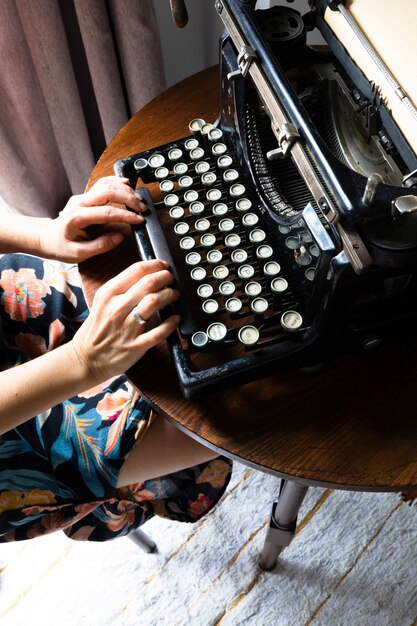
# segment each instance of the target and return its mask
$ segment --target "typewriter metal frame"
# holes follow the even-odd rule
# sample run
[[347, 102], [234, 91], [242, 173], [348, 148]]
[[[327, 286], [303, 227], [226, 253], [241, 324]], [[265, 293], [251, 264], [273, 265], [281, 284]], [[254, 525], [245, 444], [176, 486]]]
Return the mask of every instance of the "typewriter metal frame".
[[[413, 195], [417, 159], [407, 142], [357, 66], [353, 64], [325, 22], [323, 16], [325, 9], [343, 10], [343, 3], [310, 0], [311, 12], [302, 18], [306, 30], [317, 27], [326, 39], [329, 50], [311, 50], [303, 39], [290, 49], [271, 46], [261, 29], [254, 2], [245, 0], [216, 0], [215, 7], [226, 27], [220, 43], [221, 105], [217, 126], [222, 129], [228, 143], [233, 146], [241, 166], [251, 180], [258, 195], [258, 210], [271, 232], [294, 221], [296, 214], [303, 220], [320, 250], [315, 279], [308, 294], [308, 317], [298, 332], [285, 335], [274, 343], [219, 364], [195, 368], [179, 334], [174, 334], [169, 341], [181, 388], [186, 398], [205, 389], [228, 386], [268, 375], [282, 368], [309, 367], [332, 355], [360, 347], [369, 348], [379, 344], [382, 338], [393, 338], [411, 332], [417, 320], [417, 197]], [[373, 113], [372, 124], [385, 146], [389, 143], [387, 163], [395, 153], [395, 168], [401, 173], [400, 184], [385, 181], [373, 172], [365, 173], [351, 167], [332, 150], [321, 135], [311, 113], [294, 85], [302, 67], [317, 76], [330, 63], [334, 68], [343, 90], [348, 91], [355, 105]], [[271, 206], [270, 195], [259, 177], [259, 150], [264, 150], [264, 143], [252, 150], [246, 103], [255, 100], [263, 119], [267, 119], [268, 133], [267, 154], [262, 156], [262, 167], [269, 168], [268, 162], [291, 162], [295, 167], [307, 198], [305, 206], [292, 212]], [[142, 259], [160, 257], [168, 260], [176, 274], [175, 264], [156, 210], [152, 209], [147, 217], [146, 228], [134, 229]], [[122, 159], [115, 164], [115, 173], [129, 178], [135, 188], [140, 176], [133, 165], [138, 158], [147, 159], [154, 153], [184, 146], [185, 139]], [[187, 305], [183, 303], [183, 324], [187, 324]], [[148, 196], [149, 206], [153, 207], [152, 198]], [[146, 184], [146, 173], [140, 177]], [[175, 275], [181, 286], [181, 276]]]

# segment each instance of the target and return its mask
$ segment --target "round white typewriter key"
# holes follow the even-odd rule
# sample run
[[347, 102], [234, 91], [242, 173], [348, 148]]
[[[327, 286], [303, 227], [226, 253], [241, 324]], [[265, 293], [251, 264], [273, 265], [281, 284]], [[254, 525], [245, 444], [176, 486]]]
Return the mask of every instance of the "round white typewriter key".
[[256, 225], [259, 221], [259, 217], [254, 213], [247, 213], [243, 215], [242, 220], [242, 224], [246, 227], [252, 227]]
[[184, 175], [188, 170], [188, 166], [187, 164], [182, 162], [178, 162], [177, 164], [176, 162], [173, 168], [174, 173], [178, 175]]
[[232, 234], [228, 234], [225, 238], [225, 243], [226, 247], [231, 248], [237, 248], [241, 243], [241, 238], [238, 234], [234, 233], [230, 233]]
[[180, 188], [185, 189], [189, 188], [193, 185], [193, 181], [192, 177], [187, 175], [184, 175], [179, 178], [178, 183]]
[[230, 312], [231, 313], [235, 313], [239, 312], [242, 308], [243, 305], [241, 300], [239, 298], [233, 297], [234, 298], [230, 298], [226, 301], [225, 306], [226, 310]]
[[309, 251], [311, 255], [315, 257], [319, 257], [320, 256], [320, 252], [319, 247], [315, 244], [314, 244], [310, 246]]
[[234, 263], [243, 263], [247, 260], [248, 256], [247, 252], [245, 250], [241, 249], [235, 249], [231, 254], [231, 258]]
[[239, 178], [239, 174], [237, 170], [233, 169], [227, 169], [223, 174], [223, 180], [227, 182], [230, 182], [235, 180]]
[[238, 338], [241, 343], [245, 345], [253, 345], [257, 343], [259, 339], [259, 332], [256, 327], [251, 325], [247, 325], [240, 329], [238, 334]]
[[230, 295], [234, 293], [236, 288], [233, 282], [229, 281], [223, 281], [219, 286], [219, 290], [222, 295]]
[[303, 243], [311, 243], [313, 240], [313, 238], [309, 230], [304, 230], [300, 233], [299, 234], [300, 238]]
[[200, 131], [203, 136], [208, 136], [209, 132], [214, 128], [214, 125], [211, 123], [206, 123], [201, 127]]
[[305, 271], [305, 275], [306, 277], [309, 281], [314, 281], [316, 274], [316, 269], [314, 268], [309, 268]]
[[255, 281], [250, 281], [252, 282], [247, 283], [245, 287], [245, 292], [247, 296], [253, 297], [260, 296], [258, 295], [262, 292], [262, 288], [261, 284]]
[[238, 197], [243, 196], [246, 190], [244, 186], [245, 185], [243, 185], [239, 183], [235, 183], [230, 187], [229, 192], [232, 197]]
[[212, 145], [212, 154], [216, 156], [219, 156], [225, 154], [227, 151], [227, 147], [224, 143], [220, 142]]
[[200, 118], [193, 118], [189, 123], [189, 129], [191, 133], [199, 133], [201, 129], [204, 125], [206, 123], [204, 119]]
[[147, 166], [148, 168], [148, 162], [147, 160], [143, 158], [139, 158], [134, 161], [134, 167], [137, 172], [143, 171]]
[[222, 138], [223, 134], [223, 133], [221, 129], [216, 127], [212, 127], [209, 131], [208, 133], [208, 137], [210, 141], [216, 142], [220, 140]]
[[222, 193], [220, 189], [216, 188], [212, 188], [207, 191], [206, 196], [207, 200], [211, 202], [217, 202], [221, 197]]
[[226, 204], [220, 202], [213, 205], [212, 212], [215, 216], [219, 216], [217, 217], [223, 216], [228, 213], [228, 208]]
[[295, 259], [299, 266], [305, 266], [309, 265], [312, 261], [312, 257], [303, 245], [302, 247], [301, 245], [300, 250]]
[[190, 151], [198, 147], [199, 145], [199, 144], [198, 140], [194, 138], [191, 138], [187, 140], [186, 141], [184, 145], [184, 146], [186, 150]]
[[288, 248], [294, 250], [298, 248], [300, 244], [300, 242], [299, 238], [294, 236], [289, 236], [291, 237], [286, 238], [285, 243]]
[[183, 153], [181, 149], [177, 148], [172, 148], [168, 153], [168, 159], [170, 159], [172, 161], [177, 161], [181, 158]]
[[154, 174], [156, 179], [160, 180], [163, 179], [167, 178], [169, 174], [169, 171], [167, 167], [163, 166], [156, 168]]
[[192, 249], [195, 245], [195, 240], [191, 237], [187, 236], [189, 237], [184, 237], [180, 240], [179, 244], [182, 249], [184, 250], [188, 250]]
[[179, 200], [179, 196], [178, 195], [174, 193], [169, 193], [171, 194], [167, 194], [164, 199], [164, 204], [168, 207], [172, 207], [178, 204]]
[[205, 346], [208, 342], [208, 337], [206, 333], [202, 331], [197, 331], [192, 335], [191, 340], [192, 344], [197, 348], [201, 348]]
[[212, 264], [219, 264], [223, 257], [222, 251], [215, 249], [213, 250], [208, 251], [206, 257], [207, 257], [207, 261]]
[[290, 332], [298, 331], [301, 327], [303, 322], [302, 317], [297, 311], [290, 310], [283, 313], [280, 320], [282, 328]]
[[187, 254], [185, 258], [186, 262], [188, 265], [197, 266], [201, 261], [201, 255], [196, 252], [192, 252]]
[[235, 225], [234, 224], [233, 220], [229, 218], [225, 218], [221, 220], [220, 221], [218, 227], [221, 232], [229, 232], [233, 230]]
[[203, 302], [202, 307], [203, 311], [206, 313], [211, 315], [217, 312], [219, 308], [219, 304], [216, 300], [212, 299], [208, 299]]
[[173, 219], [179, 219], [183, 217], [184, 215], [184, 209], [181, 207], [177, 206], [170, 209], [169, 214]]
[[204, 283], [200, 285], [199, 285], [197, 289], [197, 293], [200, 297], [205, 299], [211, 297], [213, 293], [213, 288], [210, 284]]
[[280, 293], [284, 292], [288, 288], [288, 284], [287, 280], [281, 277], [279, 277], [272, 280], [271, 285], [271, 290], [275, 293]]
[[212, 341], [221, 341], [225, 338], [227, 333], [227, 329], [225, 325], [219, 322], [210, 325], [207, 329], [207, 334]]
[[241, 198], [235, 203], [236, 208], [239, 212], [244, 213], [248, 211], [252, 206], [252, 202], [247, 198]]
[[202, 235], [200, 239], [200, 242], [202, 246], [206, 247], [210, 247], [214, 246], [216, 242], [216, 238], [214, 234], [210, 233], [205, 233], [207, 234]]
[[269, 277], [275, 276], [280, 273], [281, 268], [279, 264], [277, 262], [273, 261], [269, 261], [264, 265], [263, 270], [264, 274]]
[[209, 229], [210, 227], [210, 223], [208, 219], [204, 218], [199, 218], [201, 219], [196, 220], [195, 225], [195, 229], [198, 231], [205, 231]]
[[204, 150], [200, 146], [195, 148], [190, 151], [190, 158], [195, 161], [197, 161], [203, 157], [204, 155]]
[[259, 297], [254, 299], [251, 303], [251, 309], [257, 314], [263, 314], [268, 308], [268, 302], [265, 298]]
[[238, 273], [239, 277], [246, 280], [251, 278], [253, 277], [255, 272], [254, 267], [248, 264], [243, 264], [245, 265], [241, 265], [238, 269]]
[[208, 172], [204, 173], [201, 177], [201, 183], [206, 186], [210, 186], [214, 184], [216, 182], [217, 178], [214, 172]]
[[154, 154], [149, 157], [148, 162], [150, 166], [154, 168], [158, 168], [164, 165], [165, 161], [165, 159], [163, 155], [159, 154]]
[[195, 169], [196, 173], [201, 174], [208, 172], [210, 168], [210, 164], [206, 161], [200, 161], [195, 164]]
[[253, 229], [249, 234], [249, 238], [250, 242], [256, 244], [256, 243], [260, 243], [265, 240], [266, 236], [266, 232], [261, 229]]
[[189, 232], [189, 224], [185, 222], [177, 222], [174, 227], [174, 231], [177, 235], [181, 235], [182, 236]]
[[232, 165], [233, 161], [231, 156], [229, 155], [222, 155], [224, 156], [220, 156], [217, 160], [217, 166], [221, 169], [226, 169]]
[[223, 280], [224, 279], [229, 275], [229, 271], [227, 267], [224, 265], [219, 265], [214, 268], [213, 269], [213, 274], [215, 278]]
[[205, 277], [206, 279], [206, 271], [203, 267], [197, 266], [198, 267], [194, 267], [191, 271], [190, 274], [193, 280], [198, 281], [204, 280]]
[[198, 201], [193, 201], [189, 206], [189, 212], [194, 215], [198, 215], [204, 212], [204, 205], [202, 202]]
[[280, 233], [283, 234], [287, 234], [291, 231], [291, 227], [284, 225], [280, 225], [278, 228]]
[[166, 193], [170, 193], [174, 188], [174, 184], [172, 180], [167, 180], [167, 179], [160, 182], [159, 187], [161, 191], [162, 192], [166, 194]]
[[256, 254], [257, 258], [261, 259], [265, 259], [270, 258], [273, 254], [273, 250], [271, 246], [267, 245], [260, 245], [256, 250]]
[[194, 190], [188, 190], [184, 192], [184, 201], [190, 203], [196, 201], [198, 198], [198, 192]]

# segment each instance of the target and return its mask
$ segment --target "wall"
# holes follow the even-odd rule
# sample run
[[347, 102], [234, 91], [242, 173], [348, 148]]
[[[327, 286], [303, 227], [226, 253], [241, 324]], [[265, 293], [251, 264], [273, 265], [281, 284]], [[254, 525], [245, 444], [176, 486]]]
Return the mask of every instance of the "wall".
[[[154, 0], [155, 8], [160, 29], [162, 46], [166, 72], [167, 87], [194, 73], [217, 63], [218, 59], [218, 41], [223, 28], [223, 24], [214, 8], [214, 0], [185, 0], [190, 22], [182, 29], [176, 27], [172, 19], [168, 0]], [[288, 5], [302, 13], [308, 12], [308, 0], [296, 0]], [[257, 8], [264, 9], [275, 4], [284, 4], [286, 0], [258, 0]], [[321, 40], [315, 34], [308, 39], [313, 43]]]

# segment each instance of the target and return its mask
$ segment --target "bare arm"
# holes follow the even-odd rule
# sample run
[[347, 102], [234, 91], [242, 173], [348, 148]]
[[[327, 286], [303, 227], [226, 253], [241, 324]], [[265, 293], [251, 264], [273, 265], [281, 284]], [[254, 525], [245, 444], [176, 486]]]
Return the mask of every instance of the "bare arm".
[[[139, 214], [147, 209], [139, 195], [128, 186], [128, 180], [113, 176], [100, 179], [87, 193], [73, 196], [56, 219], [33, 217], [16, 214], [0, 214], [0, 253], [22, 252], [68, 262], [80, 262], [92, 256], [109, 251], [121, 243], [123, 236], [117, 232], [111, 232], [95, 237], [91, 236], [88, 227], [97, 224], [120, 223], [135, 225], [142, 223], [144, 218]], [[125, 206], [132, 210], [108, 205], [109, 202]]]
[[66, 344], [27, 363], [0, 373], [0, 434], [22, 423], [37, 414], [68, 398], [124, 372], [143, 356], [148, 350], [162, 341], [172, 333], [179, 321], [178, 316], [172, 316], [157, 326], [150, 329], [136, 321], [131, 311], [137, 304], [139, 313], [146, 321], [158, 310], [174, 302], [178, 297], [178, 292], [171, 288], [173, 278], [165, 262], [156, 260], [136, 263], [111, 280], [97, 291], [90, 314], [72, 340]]
[[70, 344], [66, 344], [33, 360], [0, 373], [0, 435], [21, 424], [31, 417], [46, 410], [68, 398], [94, 385], [91, 374], [86, 366], [77, 356]]

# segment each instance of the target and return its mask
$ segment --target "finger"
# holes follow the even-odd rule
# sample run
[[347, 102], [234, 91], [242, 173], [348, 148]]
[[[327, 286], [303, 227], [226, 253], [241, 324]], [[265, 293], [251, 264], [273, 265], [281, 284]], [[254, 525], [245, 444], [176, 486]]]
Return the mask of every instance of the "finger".
[[100, 179], [89, 191], [84, 194], [82, 201], [82, 205], [86, 206], [103, 205], [109, 202], [124, 204], [130, 208], [137, 211], [142, 211], [146, 210], [146, 205], [142, 200], [141, 196], [135, 192], [132, 188], [128, 186], [128, 179], [113, 176]]
[[180, 316], [176, 315], [173, 315], [160, 323], [159, 325], [144, 333], [138, 336], [138, 346], [145, 352], [159, 344], [172, 334], [177, 327], [180, 321]]
[[80, 242], [74, 242], [72, 245], [72, 252], [75, 258], [79, 261], [110, 251], [119, 245], [124, 240], [124, 236], [121, 233], [116, 232], [112, 233], [107, 233], [94, 239]]
[[71, 216], [71, 223], [74, 227], [83, 229], [89, 226], [93, 225], [111, 223], [125, 223], [133, 225], [141, 224], [144, 220], [143, 216], [133, 212], [111, 206], [91, 206], [87, 212], [81, 208], [74, 210]]
[[174, 280], [173, 274], [167, 269], [162, 269], [155, 272], [145, 274], [141, 279], [134, 283], [132, 285], [126, 292], [123, 305], [126, 310], [130, 310], [139, 303], [147, 296], [151, 295], [156, 297], [159, 292], [165, 288], [171, 286]]
[[138, 312], [143, 321], [147, 321], [161, 309], [174, 303], [179, 297], [179, 293], [177, 290], [167, 287], [166, 287], [155, 293], [147, 294], [134, 309]]
[[[125, 292], [147, 274], [157, 272], [163, 270], [167, 270], [169, 266], [166, 261], [155, 259], [156, 260], [145, 261], [141, 261], [133, 264], [111, 279], [100, 288], [97, 293], [104, 293], [106, 298], [114, 295], [127, 293]], [[132, 308], [138, 301], [132, 303]]]

